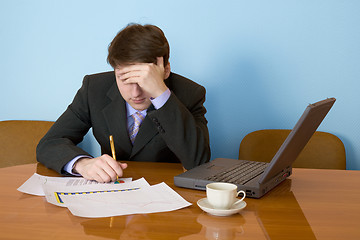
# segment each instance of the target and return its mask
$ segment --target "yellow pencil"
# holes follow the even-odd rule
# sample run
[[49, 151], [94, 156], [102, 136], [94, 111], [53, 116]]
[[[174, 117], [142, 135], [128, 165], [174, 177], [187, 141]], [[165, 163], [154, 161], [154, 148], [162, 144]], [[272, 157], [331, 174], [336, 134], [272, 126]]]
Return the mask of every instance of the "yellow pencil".
[[[116, 160], [115, 148], [114, 145], [113, 136], [111, 135], [109, 136], [110, 142], [110, 143], [112, 154], [113, 159]], [[110, 228], [114, 227], [113, 226], [113, 217], [111, 217], [110, 222]], [[118, 177], [117, 175], [117, 179], [118, 181]]]
[[[115, 148], [114, 145], [113, 136], [111, 135], [109, 136], [110, 142], [110, 143], [112, 154], [113, 159], [116, 160]], [[117, 179], [118, 181], [118, 177], [117, 175]]]
[[115, 148], [114, 145], [113, 136], [111, 135], [109, 136], [110, 142], [110, 143], [112, 154], [113, 159], [116, 160]]

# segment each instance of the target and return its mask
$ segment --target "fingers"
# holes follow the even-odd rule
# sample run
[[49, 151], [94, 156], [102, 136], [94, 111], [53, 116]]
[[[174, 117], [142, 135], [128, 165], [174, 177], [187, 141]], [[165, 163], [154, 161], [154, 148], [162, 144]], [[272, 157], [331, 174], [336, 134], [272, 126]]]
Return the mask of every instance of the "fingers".
[[128, 163], [120, 163], [120, 165], [122, 169], [126, 169], [128, 165], [126, 164]]
[[153, 74], [157, 72], [158, 72], [155, 65], [147, 64], [146, 65], [142, 64], [138, 64], [136, 65], [132, 65], [128, 67], [126, 67], [119, 72], [120, 74], [120, 80], [121, 80], [126, 84], [135, 83], [142, 84], [144, 79], [151, 79]]
[[[132, 71], [140, 71], [145, 69], [144, 67], [151, 65], [155, 65], [152, 63], [134, 63], [136, 64], [132, 64], [122, 67], [119, 71], [120, 74], [124, 74], [129, 72]], [[156, 66], [161, 67], [159, 68], [164, 68], [164, 62], [163, 57], [157, 57]]]
[[165, 90], [166, 92], [167, 87], [164, 81], [165, 77], [165, 69], [163, 65], [163, 57], [159, 57], [157, 60], [157, 64], [151, 63], [138, 63], [118, 68], [116, 71], [117, 80], [118, 80], [123, 84], [127, 85], [128, 84], [136, 84], [140, 87], [142, 91], [146, 96], [148, 98], [155, 98], [161, 95]]
[[125, 84], [136, 83], [140, 83], [138, 82], [142, 80], [140, 79], [147, 77], [143, 75], [147, 74], [146, 73], [145, 71], [135, 70], [124, 73], [120, 76], [120, 80], [122, 80]]
[[127, 164], [118, 162], [108, 155], [105, 154], [97, 158], [89, 159], [82, 159], [77, 165], [77, 171], [85, 178], [90, 180], [94, 180], [101, 183], [106, 182], [115, 181], [119, 175], [120, 178], [123, 174], [123, 169], [127, 168]]
[[123, 79], [129, 78], [129, 76], [138, 76], [142, 74], [143, 72], [148, 70], [151, 64], [145, 63], [139, 63], [131, 65], [130, 65], [123, 67], [119, 70], [120, 78], [120, 79], [124, 80]]
[[150, 72], [155, 69], [162, 71], [164, 71], [164, 68], [163, 57], [157, 57], [157, 61], [156, 64], [150, 63], [138, 63], [130, 65], [123, 67], [119, 70], [120, 78], [122, 80], [123, 80], [136, 77], [140, 77], [145, 75], [149, 75], [149, 71]]
[[109, 156], [103, 156], [102, 155], [103, 159], [102, 161], [98, 161], [94, 164], [96, 164], [96, 174], [97, 174], [99, 178], [96, 180], [99, 182], [106, 182], [115, 181], [117, 176], [119, 175], [122, 176], [122, 170], [121, 168], [116, 162], [114, 163], [115, 160], [111, 161], [109, 158]]
[[[119, 176], [121, 177], [123, 174], [123, 168], [121, 167], [122, 163], [118, 162], [108, 155], [106, 154], [104, 154], [103, 157], [106, 158], [106, 162], [108, 165], [105, 164], [106, 168], [108, 174], [113, 176], [114, 171], [116, 175], [114, 177], [115, 179], [112, 178], [112, 180], [116, 180], [116, 177]], [[127, 166], [128, 165], [124, 163], [124, 165], [125, 165]]]

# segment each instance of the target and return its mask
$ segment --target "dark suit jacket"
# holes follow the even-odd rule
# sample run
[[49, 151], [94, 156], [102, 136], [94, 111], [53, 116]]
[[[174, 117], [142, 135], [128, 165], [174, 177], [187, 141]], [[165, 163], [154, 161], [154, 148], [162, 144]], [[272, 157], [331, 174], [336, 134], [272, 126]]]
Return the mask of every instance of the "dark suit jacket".
[[126, 104], [117, 87], [114, 72], [106, 72], [97, 74], [85, 76], [82, 87], [78, 91], [73, 101], [38, 144], [37, 151], [37, 160], [52, 169], [64, 174], [63, 167], [76, 156], [90, 154], [75, 145], [82, 141], [85, 134], [92, 128], [94, 136], [100, 145], [102, 153], [111, 155], [109, 136], [113, 134], [117, 160], [164, 162], [180, 162], [187, 170], [210, 160], [209, 135], [205, 116], [206, 110], [203, 104], [205, 100], [205, 88], [179, 75], [173, 73], [164, 81], [171, 91], [170, 97], [163, 107], [157, 110], [151, 105], [138, 133], [134, 145], [130, 141], [127, 127]]

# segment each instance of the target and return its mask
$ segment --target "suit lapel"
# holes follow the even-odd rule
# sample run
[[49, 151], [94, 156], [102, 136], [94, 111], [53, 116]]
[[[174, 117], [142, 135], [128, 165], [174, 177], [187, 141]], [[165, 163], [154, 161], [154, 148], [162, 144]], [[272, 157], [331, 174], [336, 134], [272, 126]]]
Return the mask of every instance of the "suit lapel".
[[103, 110], [104, 117], [109, 128], [110, 134], [114, 136], [115, 149], [120, 148], [130, 155], [132, 147], [132, 145], [128, 136], [127, 125], [126, 107], [125, 100], [121, 96], [117, 87], [116, 83], [115, 81], [113, 85], [109, 90], [107, 94], [111, 101]]

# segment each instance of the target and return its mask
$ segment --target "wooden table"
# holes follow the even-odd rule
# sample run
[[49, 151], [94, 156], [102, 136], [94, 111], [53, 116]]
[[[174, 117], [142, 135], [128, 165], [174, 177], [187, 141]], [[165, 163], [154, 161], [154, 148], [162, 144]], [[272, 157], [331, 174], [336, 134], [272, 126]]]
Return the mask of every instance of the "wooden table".
[[151, 184], [165, 182], [193, 205], [180, 210], [164, 213], [144, 214], [92, 219], [73, 216], [66, 208], [57, 207], [46, 202], [44, 197], [33, 196], [18, 192], [17, 188], [36, 172], [43, 175], [59, 176], [40, 164], [29, 164], [0, 169], [0, 182], [1, 186], [0, 201], [0, 239], [62, 239], [202, 239], [347, 239], [360, 239], [360, 171], [297, 169], [293, 169], [293, 175], [261, 199], [254, 199], [246, 198], [247, 207], [238, 214], [228, 217], [215, 217], [203, 212], [196, 204], [197, 199], [205, 197], [205, 192], [174, 187], [173, 176], [182, 172], [181, 164], [159, 163], [147, 163], [131, 162], [124, 177], [131, 177], [135, 179], [143, 177]]

